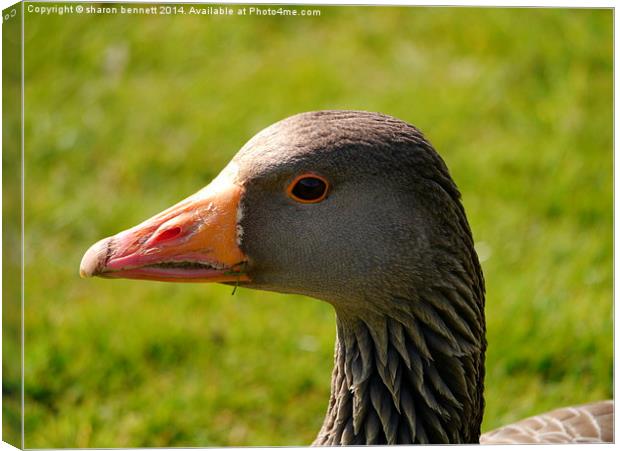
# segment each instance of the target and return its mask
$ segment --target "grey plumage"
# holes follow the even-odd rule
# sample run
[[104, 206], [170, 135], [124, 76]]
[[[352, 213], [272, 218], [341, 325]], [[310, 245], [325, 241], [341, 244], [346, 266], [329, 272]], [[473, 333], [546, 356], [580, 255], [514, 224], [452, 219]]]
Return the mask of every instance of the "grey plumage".
[[[333, 304], [337, 319], [337, 335], [330, 397], [326, 417], [314, 445], [336, 445], [431, 443], [478, 443], [484, 407], [485, 305], [485, 282], [459, 192], [440, 156], [416, 127], [384, 114], [355, 111], [321, 111], [295, 115], [271, 126], [254, 136], [231, 161], [236, 168], [235, 190], [242, 190], [237, 212], [237, 245], [247, 258], [243, 263], [245, 279], [234, 283], [250, 288], [308, 295]], [[611, 441], [613, 404], [607, 403], [558, 410], [481, 436], [484, 443], [559, 441]], [[330, 183], [329, 194], [311, 206], [288, 198], [286, 187], [300, 174], [317, 174]], [[111, 238], [92, 247], [83, 260], [81, 273], [89, 275], [105, 273], [107, 261], [102, 261], [101, 249], [114, 252], [117, 241]]]
[[480, 439], [481, 444], [547, 443], [591, 443], [612, 442], [614, 438], [613, 431], [613, 401], [609, 400], [578, 406], [561, 408], [539, 415], [528, 418], [482, 435]]
[[[372, 317], [363, 319], [338, 317], [338, 338], [330, 404], [324, 425], [315, 442], [319, 445], [374, 443], [477, 442], [480, 427], [476, 391], [480, 389], [474, 373], [466, 374], [462, 360], [474, 360], [479, 353], [476, 348], [471, 348], [468, 353], [449, 343], [417, 317], [415, 311], [395, 310], [395, 318]], [[415, 337], [411, 336], [403, 324], [414, 325]], [[422, 353], [417, 350], [422, 343], [427, 352]], [[434, 318], [426, 311], [422, 311], [424, 318]], [[353, 418], [351, 423], [343, 422], [342, 418]]]
[[[242, 245], [249, 255], [256, 255], [256, 270], [250, 287], [311, 295], [332, 303], [337, 313], [338, 331], [331, 397], [326, 418], [314, 445], [405, 443], [475, 443], [479, 440], [483, 409], [484, 352], [486, 348], [484, 310], [484, 279], [473, 244], [473, 239], [459, 193], [444, 162], [419, 130], [404, 122], [382, 114], [348, 111], [322, 111], [293, 116], [269, 127], [247, 143], [234, 160], [247, 169], [248, 189], [256, 187], [255, 194], [246, 199], [244, 230], [248, 230]], [[281, 221], [276, 208], [251, 210], [251, 205], [269, 205], [262, 190], [276, 174], [282, 175], [310, 169], [329, 176], [335, 183], [330, 206], [346, 219], [342, 224], [332, 216], [326, 222], [318, 208], [307, 218], [304, 213], [287, 211]], [[268, 250], [274, 245], [260, 241], [266, 234], [278, 243], [287, 243], [290, 258], [280, 268]], [[340, 187], [357, 179], [367, 184], [350, 194]], [[355, 210], [354, 196], [362, 197], [364, 208]], [[383, 235], [392, 237], [388, 242], [372, 243]], [[312, 267], [316, 254], [323, 268]], [[370, 205], [379, 209], [373, 216]], [[363, 247], [355, 246], [361, 238]], [[299, 221], [289, 222], [296, 215]]]

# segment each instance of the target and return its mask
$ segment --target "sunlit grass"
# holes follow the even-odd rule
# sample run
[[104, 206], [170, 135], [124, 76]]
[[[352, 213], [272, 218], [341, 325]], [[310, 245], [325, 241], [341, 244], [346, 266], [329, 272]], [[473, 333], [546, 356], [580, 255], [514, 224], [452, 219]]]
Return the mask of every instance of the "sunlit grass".
[[334, 314], [328, 305], [304, 298], [240, 290], [232, 297], [230, 287], [78, 279], [80, 256], [94, 241], [133, 225], [199, 189], [215, 176], [243, 143], [263, 127], [290, 114], [327, 107], [383, 111], [411, 122], [423, 129], [445, 159], [461, 189], [476, 240], [483, 249], [487, 292], [488, 341], [485, 430], [545, 409], [612, 396], [612, 14], [604, 10], [365, 8], [322, 8], [323, 17], [302, 19], [197, 17], [75, 16], [26, 17], [26, 447], [257, 445], [300, 445], [312, 442], [327, 406], [335, 329]]

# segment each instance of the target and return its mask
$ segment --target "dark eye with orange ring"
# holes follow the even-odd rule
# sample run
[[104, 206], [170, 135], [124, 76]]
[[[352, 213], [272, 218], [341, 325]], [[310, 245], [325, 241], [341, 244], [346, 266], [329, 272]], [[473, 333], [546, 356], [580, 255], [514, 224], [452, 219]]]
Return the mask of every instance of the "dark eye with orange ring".
[[329, 184], [326, 179], [315, 174], [304, 174], [295, 178], [289, 186], [287, 190], [288, 196], [300, 203], [318, 203], [325, 199], [328, 191]]

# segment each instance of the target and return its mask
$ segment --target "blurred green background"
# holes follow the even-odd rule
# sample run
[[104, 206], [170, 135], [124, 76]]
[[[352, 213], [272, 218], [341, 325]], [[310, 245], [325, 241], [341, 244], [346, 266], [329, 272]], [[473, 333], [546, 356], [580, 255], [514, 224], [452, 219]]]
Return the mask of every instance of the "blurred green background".
[[[321, 11], [320, 17], [50, 15], [25, 14], [26, 181], [25, 446], [30, 447], [96, 447], [238, 445], [303, 445], [313, 441], [327, 407], [335, 330], [332, 307], [310, 299], [239, 289], [233, 297], [229, 287], [114, 280], [80, 280], [77, 271], [82, 254], [95, 241], [133, 225], [203, 187], [251, 136], [274, 121], [302, 111], [335, 108], [381, 111], [406, 120], [421, 128], [443, 156], [462, 192], [487, 280], [488, 343], [484, 431], [550, 408], [612, 397], [612, 10], [341, 7], [312, 7]], [[5, 369], [5, 384], [18, 388], [18, 374]]]

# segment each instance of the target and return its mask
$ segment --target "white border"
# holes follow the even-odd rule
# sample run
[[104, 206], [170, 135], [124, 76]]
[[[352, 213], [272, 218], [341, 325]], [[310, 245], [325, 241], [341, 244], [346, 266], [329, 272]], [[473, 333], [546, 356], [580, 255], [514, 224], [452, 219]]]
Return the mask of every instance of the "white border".
[[[190, 1], [180, 2], [156, 0], [148, 1], [125, 0], [124, 3], [195, 3], [218, 4], [278, 4], [341, 5], [421, 6], [496, 7], [588, 8], [614, 8], [614, 24], [614, 344], [619, 325], [615, 313], [616, 285], [615, 281], [620, 277], [620, 271], [615, 264], [615, 259], [618, 254], [619, 246], [615, 239], [618, 231], [617, 227], [616, 214], [620, 205], [615, 178], [620, 162], [615, 158], [616, 150], [615, 131], [618, 130], [619, 120], [615, 114], [617, 103], [617, 98], [615, 89], [618, 75], [615, 70], [615, 62], [620, 54], [615, 33], [616, 1], [602, 0], [580, 1], [576, 0], [514, 1], [489, 1], [427, 0], [423, 1], [407, 0], [374, 1], [370, 0], [325, 0], [303, 1], [272, 0], [262, 1], [253, 0], [239, 1]], [[24, 277], [22, 264], [22, 347], [21, 351], [22, 377], [22, 447], [24, 442], [23, 420], [24, 408], [23, 368], [24, 358], [24, 322], [23, 309]], [[22, 237], [21, 244], [23, 257], [24, 245], [23, 237], [24, 223], [24, 212], [23, 205], [24, 193], [23, 176], [22, 179]], [[23, 77], [24, 55], [22, 46], [22, 125], [24, 118]], [[5, 9], [18, 2], [9, 0], [0, 0], [0, 9]], [[11, 445], [1, 441], [0, 451], [15, 450]], [[24, 131], [22, 126], [22, 175], [24, 171]], [[619, 429], [620, 419], [615, 414], [614, 425], [616, 438]], [[596, 445], [597, 449], [616, 449], [613, 444]], [[54, 3], [87, 3], [76, 0], [53, 2]], [[618, 349], [614, 345], [614, 371], [616, 359], [618, 355]], [[614, 372], [614, 395], [616, 385], [618, 381], [618, 373]], [[511, 449], [525, 449], [526, 445], [512, 445]], [[100, 3], [118, 3], [120, 1], [100, 0]], [[0, 45], [0, 77], [1, 75], [2, 49]], [[306, 447], [288, 447], [287, 449], [302, 450]], [[433, 449], [449, 449], [449, 446], [437, 446]], [[484, 448], [495, 449], [498, 445], [488, 445]], [[399, 449], [414, 449], [408, 446], [400, 446]], [[197, 448], [173, 448], [180, 450], [188, 450]], [[248, 449], [229, 447], [226, 450]], [[367, 449], [375, 447], [359, 447], [359, 449]], [[279, 449], [277, 448], [263, 447], [262, 449]], [[24, 23], [24, 18], [22, 13], [22, 30]], [[0, 209], [3, 202], [0, 196]], [[44, 2], [49, 0], [30, 0]], [[145, 448], [150, 450], [163, 448]], [[1, 177], [1, 160], [0, 162], [0, 179]], [[2, 338], [0, 334], [0, 350]], [[473, 449], [469, 445], [465, 449]], [[2, 278], [0, 270], [0, 283]], [[2, 98], [0, 93], [0, 105]], [[2, 414], [0, 409], [0, 420]]]
[[[154, 4], [156, 3], [169, 4], [191, 3], [220, 5], [227, 4], [266, 4], [315, 5], [365, 5], [388, 6], [443, 6], [448, 7], [452, 6], [465, 7], [522, 7], [573, 8], [615, 8], [617, 2], [612, 0], [592, 0], [588, 1], [578, 0], [541, 0], [537, 1], [485, 0], [470, 1], [468, 2], [456, 0], [374, 0], [302, 0], [298, 1], [282, 0], [246, 0], [201, 1], [197, 0], [178, 1], [158, 0], [100, 0], [96, 2], [92, 0], [88, 1], [72, 0], [25, 0], [29, 2], [58, 3], [142, 3]], [[18, 2], [7, 0], [0, 0], [0, 4], [3, 9]]]

